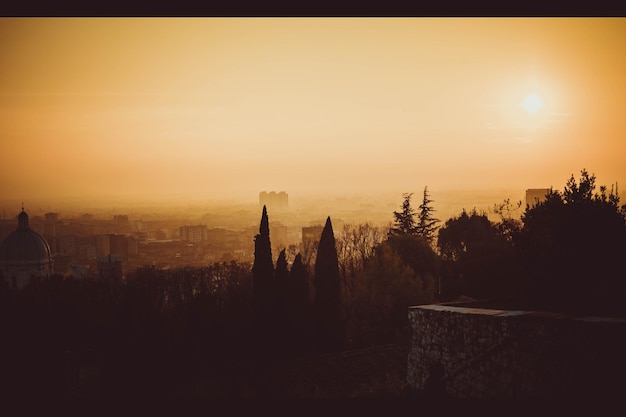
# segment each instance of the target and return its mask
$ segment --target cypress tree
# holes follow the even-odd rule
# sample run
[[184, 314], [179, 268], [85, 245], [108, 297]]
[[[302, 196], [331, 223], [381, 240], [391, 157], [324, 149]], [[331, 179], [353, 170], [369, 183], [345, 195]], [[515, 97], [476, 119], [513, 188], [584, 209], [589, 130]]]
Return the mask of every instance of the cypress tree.
[[341, 308], [340, 274], [334, 236], [330, 217], [328, 217], [320, 239], [315, 265], [315, 300], [314, 304], [316, 336], [317, 345], [320, 351], [331, 351], [340, 350], [343, 346], [344, 335]]
[[289, 326], [294, 348], [294, 354], [303, 354], [310, 353], [310, 349], [313, 329], [312, 325], [311, 306], [309, 286], [309, 278], [306, 267], [302, 260], [302, 256], [299, 252], [295, 258], [290, 271], [288, 291], [287, 308], [287, 314], [289, 318]]
[[276, 295], [277, 297], [278, 309], [282, 314], [286, 314], [286, 306], [289, 295], [290, 280], [287, 261], [286, 258], [286, 253], [285, 249], [282, 249], [279, 254], [276, 264], [275, 273]]
[[252, 269], [253, 279], [253, 297], [255, 316], [262, 324], [267, 324], [273, 308], [275, 291], [274, 284], [274, 270], [269, 232], [269, 222], [266, 207], [264, 204], [258, 233], [254, 239], [255, 244], [254, 261]]
[[290, 286], [292, 289], [290, 292], [290, 297], [294, 300], [296, 305], [306, 307], [310, 305], [309, 279], [306, 267], [303, 261], [300, 253], [298, 253], [295, 258], [290, 273]]
[[276, 340], [280, 349], [284, 349], [290, 337], [289, 319], [290, 320], [287, 304], [290, 297], [289, 290], [290, 279], [286, 257], [286, 251], [282, 248], [277, 259], [275, 271], [275, 308], [273, 322], [275, 326], [276, 336]]

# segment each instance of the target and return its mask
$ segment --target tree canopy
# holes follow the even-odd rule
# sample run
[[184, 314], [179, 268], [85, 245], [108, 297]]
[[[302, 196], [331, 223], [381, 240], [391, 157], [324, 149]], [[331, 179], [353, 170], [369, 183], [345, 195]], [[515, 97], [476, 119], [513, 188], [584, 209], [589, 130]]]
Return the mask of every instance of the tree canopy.
[[485, 213], [478, 213], [474, 209], [468, 214], [464, 209], [461, 214], [446, 221], [443, 227], [439, 229], [437, 243], [443, 264], [442, 275], [443, 296], [448, 298], [463, 295], [481, 299], [510, 298], [520, 289], [518, 262], [512, 242], [507, 237], [507, 232], [496, 224], [490, 221]]
[[255, 316], [259, 323], [259, 327], [268, 326], [275, 312], [276, 290], [275, 285], [274, 272], [269, 231], [269, 223], [266, 206], [263, 206], [263, 209], [260, 223], [259, 232], [254, 239], [255, 248], [254, 257], [254, 262], [252, 267], [253, 283], [253, 297]]
[[416, 221], [415, 219], [416, 213], [411, 204], [411, 200], [413, 193], [404, 193], [403, 196], [402, 211], [393, 211], [394, 219], [394, 225], [390, 228], [389, 233], [391, 235], [411, 235], [416, 233]]
[[326, 351], [336, 350], [342, 347], [344, 339], [343, 331], [341, 297], [341, 286], [338, 259], [332, 225], [330, 218], [328, 216], [321, 235], [315, 263], [315, 296], [316, 338], [321, 350]]
[[429, 195], [427, 187], [424, 188], [422, 204], [419, 207], [418, 216], [418, 221], [415, 232], [418, 236], [423, 237], [429, 244], [433, 243], [436, 237], [437, 224], [441, 221], [433, 216], [434, 209], [431, 204], [433, 201]]
[[583, 169], [578, 182], [572, 175], [562, 192], [552, 191], [547, 195], [546, 200], [526, 210], [522, 216], [523, 226], [517, 238], [517, 242], [523, 262], [532, 281], [532, 295], [544, 302], [548, 300], [559, 300], [564, 307], [604, 304], [615, 298], [623, 299], [626, 281], [624, 274], [618, 270], [617, 264], [626, 252], [626, 210], [620, 206], [617, 191], [612, 189], [608, 194], [605, 186], [600, 187], [600, 192], [595, 192], [595, 176]]

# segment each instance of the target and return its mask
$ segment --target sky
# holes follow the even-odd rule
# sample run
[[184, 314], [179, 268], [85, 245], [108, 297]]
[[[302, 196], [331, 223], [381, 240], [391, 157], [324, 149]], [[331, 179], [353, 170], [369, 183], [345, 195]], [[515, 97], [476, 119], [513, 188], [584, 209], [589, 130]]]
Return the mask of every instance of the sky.
[[172, 18], [0, 18], [0, 199], [19, 199], [60, 197], [100, 198], [105, 196], [256, 199], [260, 191], [287, 191], [290, 196], [323, 193], [338, 195], [364, 195], [382, 192], [419, 192], [423, 189], [563, 188], [568, 178], [584, 169], [596, 175], [598, 184], [626, 184], [626, 18]]

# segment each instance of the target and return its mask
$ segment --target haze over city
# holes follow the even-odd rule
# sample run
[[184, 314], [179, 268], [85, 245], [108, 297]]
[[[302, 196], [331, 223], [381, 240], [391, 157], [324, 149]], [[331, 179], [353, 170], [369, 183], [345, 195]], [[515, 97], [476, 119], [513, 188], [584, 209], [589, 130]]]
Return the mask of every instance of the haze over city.
[[442, 190], [510, 190], [516, 199], [526, 188], [562, 187], [568, 177], [584, 168], [596, 174], [599, 184], [626, 183], [626, 120], [622, 117], [626, 99], [625, 19], [605, 18], [1, 18], [0, 27], [2, 62], [0, 69], [0, 194], [3, 200], [68, 199], [72, 201], [155, 200], [176, 198], [185, 201], [232, 199], [253, 204], [261, 190], [286, 190], [292, 203], [312, 195], [357, 196], [395, 195], [399, 205], [401, 192], [421, 192], [427, 185], [435, 201]]
[[626, 392], [626, 283], [623, 256], [626, 252], [625, 133], [626, 19], [611, 18], [236, 18], [0, 18], [0, 331], [1, 385], [7, 398], [122, 398], [209, 397], [240, 405], [242, 399], [351, 398], [409, 399], [415, 411], [433, 403], [438, 409], [456, 399], [554, 399], [560, 410], [574, 398], [589, 399], [595, 409]]

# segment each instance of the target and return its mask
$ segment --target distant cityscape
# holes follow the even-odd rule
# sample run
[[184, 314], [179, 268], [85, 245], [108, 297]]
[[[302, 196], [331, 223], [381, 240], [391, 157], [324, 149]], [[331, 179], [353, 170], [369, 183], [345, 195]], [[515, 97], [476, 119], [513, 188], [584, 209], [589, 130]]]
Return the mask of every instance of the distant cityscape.
[[[272, 219], [270, 233], [274, 258], [282, 248], [291, 254], [304, 251], [306, 245], [318, 241], [323, 228], [323, 209], [317, 208], [322, 214], [312, 214], [304, 210], [289, 210], [288, 192], [263, 191], [258, 194], [258, 207], [246, 207], [230, 213], [222, 211], [214, 216], [206, 215], [196, 223], [173, 219], [145, 220], [132, 218], [125, 214], [114, 214], [108, 218], [99, 218], [89, 213], [65, 218], [55, 211], [28, 217], [26, 208], [20, 215], [26, 217], [28, 229], [42, 237], [49, 248], [51, 259], [51, 267], [49, 272], [79, 278], [102, 278], [119, 279], [139, 267], [150, 266], [166, 269], [188, 266], [200, 266], [222, 261], [252, 262], [254, 258], [254, 237], [258, 232], [258, 220], [262, 207], [266, 206]], [[348, 205], [340, 212], [344, 215], [333, 219], [336, 234], [341, 233], [343, 224], [369, 221], [383, 225], [385, 217], [390, 220], [394, 206], [385, 206], [376, 211], [372, 205], [363, 204], [352, 206]], [[12, 218], [0, 218], [0, 243], [17, 229], [19, 215]], [[550, 188], [526, 189], [525, 204], [532, 206], [543, 199]], [[227, 226], [217, 226], [212, 220], [229, 216], [241, 226], [236, 228], [232, 222]]]

